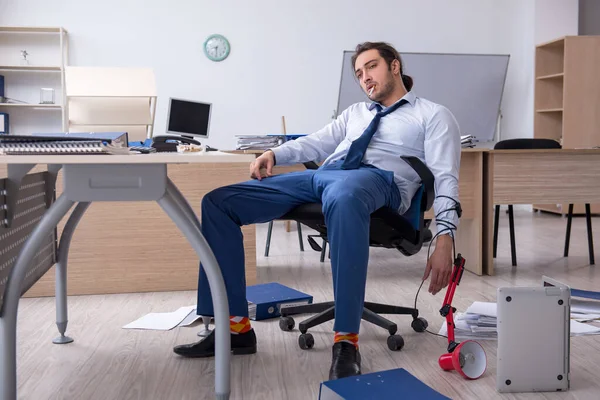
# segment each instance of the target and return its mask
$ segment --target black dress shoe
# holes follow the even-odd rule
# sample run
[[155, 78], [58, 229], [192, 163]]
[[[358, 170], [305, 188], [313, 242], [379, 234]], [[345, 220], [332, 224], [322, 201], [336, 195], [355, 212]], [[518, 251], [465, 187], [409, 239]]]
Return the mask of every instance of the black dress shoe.
[[[176, 346], [173, 350], [176, 354], [186, 357], [194, 358], [213, 357], [215, 354], [215, 335], [213, 329], [207, 337], [200, 341], [190, 344]], [[252, 328], [250, 331], [240, 334], [231, 334], [231, 351], [233, 355], [250, 354], [254, 354], [257, 350], [257, 344], [255, 332]]]
[[333, 345], [332, 354], [332, 364], [329, 373], [329, 380], [333, 380], [351, 376], [361, 375], [361, 358], [358, 349], [352, 344], [345, 342], [338, 342]]

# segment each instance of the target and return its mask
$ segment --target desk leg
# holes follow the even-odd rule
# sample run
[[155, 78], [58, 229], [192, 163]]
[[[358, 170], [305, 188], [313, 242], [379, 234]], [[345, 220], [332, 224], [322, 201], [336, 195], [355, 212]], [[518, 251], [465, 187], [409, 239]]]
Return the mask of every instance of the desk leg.
[[229, 399], [230, 391], [230, 366], [231, 348], [229, 328], [229, 311], [227, 294], [223, 278], [217, 261], [210, 247], [201, 233], [198, 226], [194, 223], [186, 209], [182, 204], [179, 192], [171, 181], [167, 186], [167, 190], [164, 196], [157, 202], [186, 237], [202, 261], [211, 289], [215, 318], [215, 384], [216, 398], [220, 400]]
[[34, 229], [20, 251], [9, 277], [5, 291], [5, 296], [0, 321], [0, 356], [1, 400], [13, 400], [17, 398], [16, 340], [16, 329], [18, 305], [27, 268], [32, 262], [34, 257], [45, 238], [52, 232], [74, 204], [72, 201], [61, 195], [51, 206]]
[[79, 222], [90, 204], [89, 202], [79, 202], [71, 214], [65, 226], [61, 235], [58, 251], [58, 257], [56, 265], [56, 281], [55, 285], [56, 301], [56, 323], [60, 336], [54, 339], [52, 343], [59, 344], [65, 344], [73, 342], [73, 339], [65, 335], [68, 322], [67, 297], [67, 267], [69, 247], [75, 230]]
[[177, 206], [184, 212], [191, 222], [201, 230], [201, 225], [193, 209], [185, 198], [181, 193], [174, 183], [168, 178], [166, 189], [170, 196], [172, 196], [173, 200], [177, 202]]

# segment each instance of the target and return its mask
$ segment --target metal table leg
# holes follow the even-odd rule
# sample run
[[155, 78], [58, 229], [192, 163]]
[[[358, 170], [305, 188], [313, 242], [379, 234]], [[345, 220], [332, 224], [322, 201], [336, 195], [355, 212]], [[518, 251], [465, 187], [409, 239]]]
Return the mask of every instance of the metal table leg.
[[189, 213], [189, 205], [181, 195], [173, 184], [169, 181], [165, 194], [157, 202], [175, 223], [190, 243], [202, 261], [210, 286], [214, 308], [215, 320], [215, 383], [216, 399], [221, 400], [229, 399], [230, 391], [230, 366], [231, 348], [229, 328], [229, 311], [227, 294], [223, 278], [216, 259], [210, 247], [202, 235], [198, 225], [194, 222]]
[[65, 335], [68, 322], [67, 297], [67, 267], [69, 247], [75, 230], [79, 222], [91, 203], [87, 202], [79, 202], [71, 214], [62, 232], [58, 250], [56, 269], [56, 282], [55, 286], [56, 300], [56, 323], [60, 336], [54, 339], [52, 343], [59, 344], [65, 344], [73, 342], [72, 338]]
[[22, 248], [13, 267], [7, 283], [0, 321], [0, 377], [2, 385], [0, 400], [14, 400], [17, 396], [16, 335], [16, 328], [18, 308], [22, 285], [28, 268], [42, 243], [72, 207], [74, 202], [61, 195], [51, 206], [34, 229]]

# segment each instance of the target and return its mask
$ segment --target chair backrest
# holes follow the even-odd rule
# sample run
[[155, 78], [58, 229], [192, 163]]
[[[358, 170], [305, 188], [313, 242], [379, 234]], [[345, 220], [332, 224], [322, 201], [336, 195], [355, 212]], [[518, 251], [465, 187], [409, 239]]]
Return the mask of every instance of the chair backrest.
[[537, 138], [517, 138], [515, 139], [509, 139], [498, 142], [494, 147], [494, 149], [512, 150], [541, 149], [560, 149], [561, 147], [560, 143], [556, 141], [551, 139]]
[[423, 227], [424, 215], [425, 211], [423, 201], [423, 197], [425, 193], [425, 186], [422, 184], [413, 197], [411, 204], [409, 209], [401, 216], [408, 220], [412, 227], [417, 231], [421, 231]]

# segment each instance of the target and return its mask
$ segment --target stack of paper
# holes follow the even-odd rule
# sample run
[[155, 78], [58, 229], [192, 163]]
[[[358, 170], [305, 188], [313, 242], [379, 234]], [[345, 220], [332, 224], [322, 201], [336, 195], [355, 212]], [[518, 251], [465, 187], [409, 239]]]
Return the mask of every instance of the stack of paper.
[[[459, 313], [455, 314], [455, 337], [458, 339], [497, 339], [497, 312], [496, 303], [490, 302], [475, 302], [467, 308], [466, 313]], [[597, 321], [600, 320], [600, 314], [591, 314], [578, 309], [576, 313], [572, 305], [571, 312], [571, 320], [570, 327], [572, 336], [596, 334], [600, 334], [600, 327], [584, 323], [583, 322]], [[444, 322], [438, 334], [447, 336], [447, 326]]]
[[477, 142], [476, 137], [471, 135], [463, 135], [465, 136], [461, 136], [461, 146], [464, 148], [470, 148], [475, 147], [475, 142]]
[[[462, 339], [497, 339], [497, 318], [496, 303], [484, 302], [475, 302], [467, 308], [466, 313], [456, 313], [454, 318], [455, 326], [455, 337]], [[442, 324], [439, 334], [447, 336], [447, 324]]]
[[283, 135], [279, 136], [275, 135], [257, 135], [253, 136], [249, 135], [237, 135], [237, 143], [236, 150], [264, 150], [281, 145], [284, 141]]

